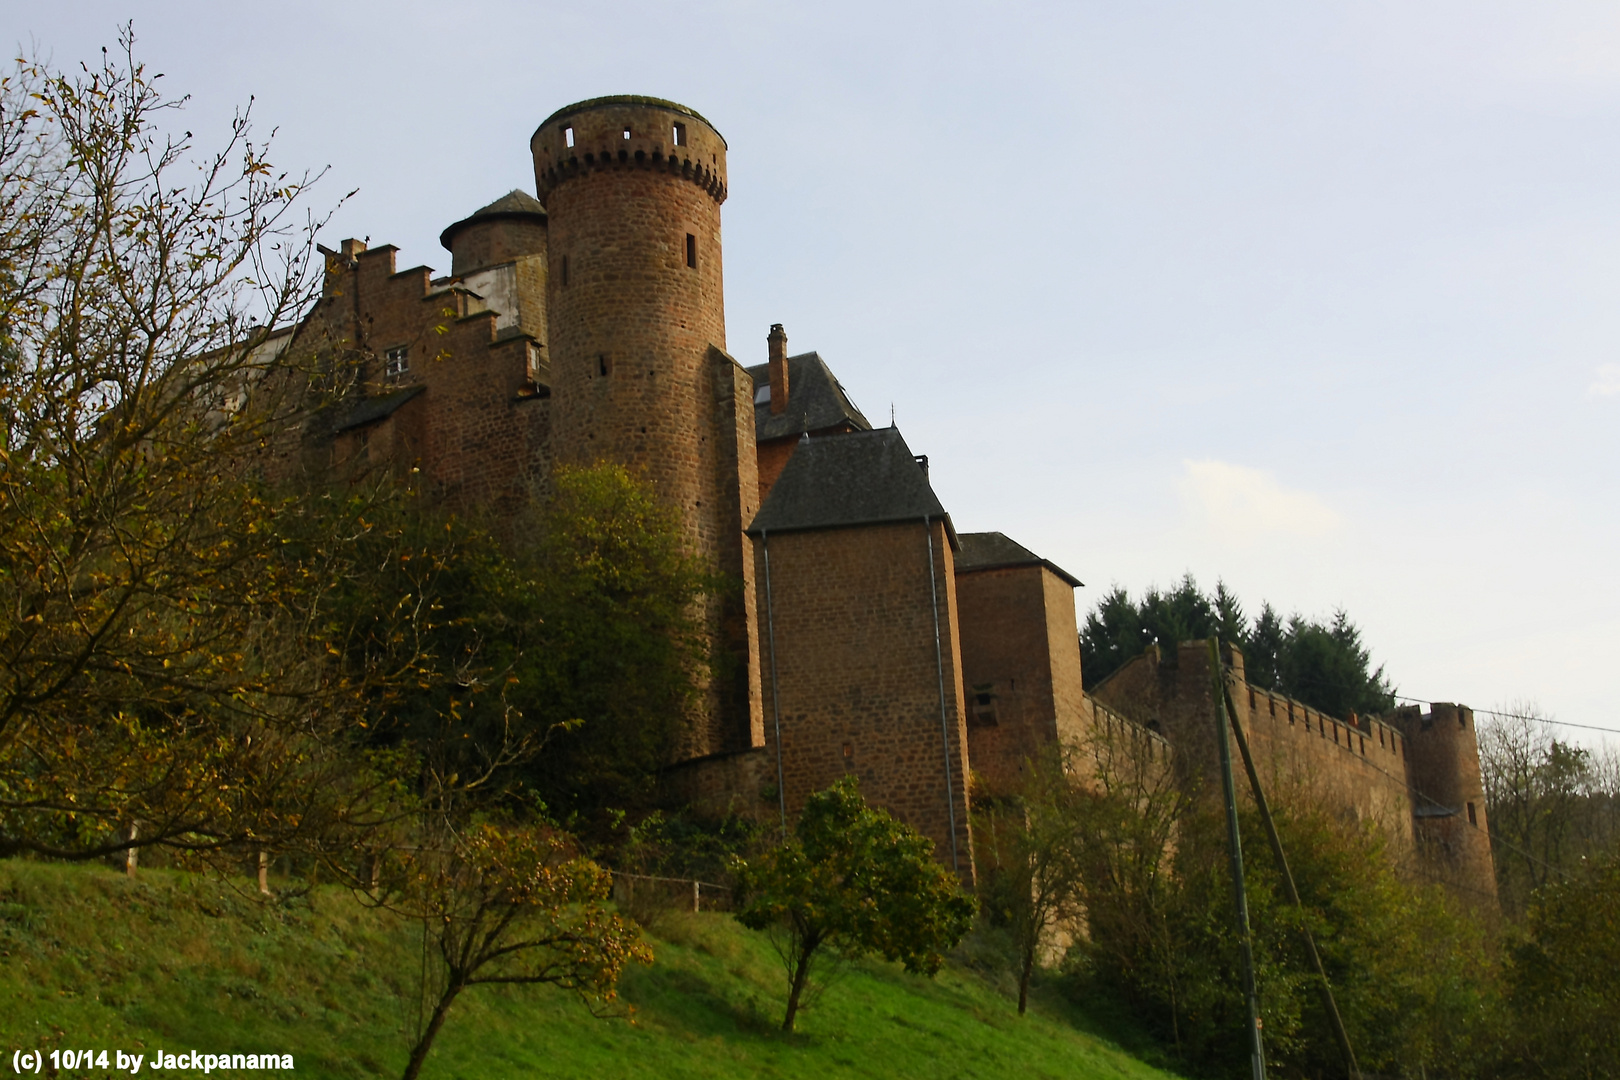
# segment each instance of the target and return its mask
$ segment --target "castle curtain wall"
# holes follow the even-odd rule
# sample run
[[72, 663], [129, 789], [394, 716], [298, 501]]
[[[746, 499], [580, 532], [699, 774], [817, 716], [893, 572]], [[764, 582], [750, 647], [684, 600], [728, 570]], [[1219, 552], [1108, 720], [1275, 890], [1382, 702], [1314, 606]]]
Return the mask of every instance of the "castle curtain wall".
[[[948, 866], [953, 862], [953, 825], [956, 869], [967, 882], [973, 881], [973, 860], [967, 816], [967, 743], [961, 691], [957, 609], [951, 547], [943, 522], [935, 520], [926, 529], [921, 521], [772, 534], [754, 539], [756, 577], [761, 581], [765, 645], [762, 659], [767, 764], [773, 773], [780, 750], [786, 811], [791, 822], [810, 795], [849, 773], [858, 777], [864, 797], [934, 840], [936, 857]], [[764, 596], [767, 547], [770, 566], [769, 597]], [[933, 548], [933, 579], [929, 567], [929, 537]], [[781, 747], [774, 729], [780, 712]], [[935, 612], [940, 635], [936, 655]]]

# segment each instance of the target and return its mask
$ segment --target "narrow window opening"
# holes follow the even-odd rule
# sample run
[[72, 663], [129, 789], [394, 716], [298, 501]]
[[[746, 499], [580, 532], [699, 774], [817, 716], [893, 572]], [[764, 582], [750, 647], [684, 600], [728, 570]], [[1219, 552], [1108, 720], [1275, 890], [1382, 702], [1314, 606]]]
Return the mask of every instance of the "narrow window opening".
[[673, 144], [676, 146], [687, 146], [686, 133], [686, 128], [684, 123], [677, 122], [673, 124]]
[[623, 128], [622, 136], [624, 140], [629, 140], [631, 137], [631, 128], [627, 126]]
[[686, 265], [690, 268], [696, 268], [697, 264], [696, 239], [694, 234], [686, 234]]
[[566, 254], [562, 256], [561, 265], [561, 285], [566, 287], [569, 283], [569, 258]]
[[573, 148], [575, 144], [575, 133], [572, 125], [564, 125], [563, 131], [566, 147]]
[[612, 366], [610, 360], [606, 354], [600, 354], [598, 358], [598, 371], [599, 375], [605, 377], [610, 375]]
[[996, 706], [996, 697], [993, 683], [974, 684], [969, 719], [970, 725], [976, 727], [987, 727], [998, 726]]
[[407, 345], [389, 349], [385, 353], [385, 376], [391, 378], [397, 377], [409, 371], [409, 350]]
[[1469, 801], [1466, 805], [1468, 821], [1471, 826], [1477, 826], [1477, 816], [1475, 804]]

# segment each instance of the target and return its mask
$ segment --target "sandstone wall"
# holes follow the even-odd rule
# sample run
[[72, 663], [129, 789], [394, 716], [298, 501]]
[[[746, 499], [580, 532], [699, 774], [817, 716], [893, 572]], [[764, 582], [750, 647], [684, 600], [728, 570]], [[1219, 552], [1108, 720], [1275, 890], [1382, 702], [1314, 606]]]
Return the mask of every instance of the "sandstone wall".
[[[929, 535], [920, 522], [774, 534], [753, 543], [762, 584], [768, 547], [770, 565], [764, 679], [766, 752], [773, 771], [780, 751], [789, 821], [802, 809], [807, 796], [850, 772], [859, 777], [866, 798], [935, 840], [937, 858], [955, 866], [967, 882], [974, 880], [967, 812], [967, 741], [963, 712], [952, 553], [942, 522], [932, 523], [933, 587], [929, 575]], [[941, 636], [936, 656], [935, 613]], [[780, 711], [780, 749], [774, 731]]]

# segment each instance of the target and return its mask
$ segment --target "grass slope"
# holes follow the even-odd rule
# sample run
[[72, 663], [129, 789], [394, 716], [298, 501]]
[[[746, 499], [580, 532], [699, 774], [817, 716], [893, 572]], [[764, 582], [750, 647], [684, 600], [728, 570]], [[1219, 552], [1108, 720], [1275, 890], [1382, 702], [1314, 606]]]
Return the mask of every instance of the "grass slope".
[[[299, 1073], [333, 1077], [398, 1076], [415, 1022], [415, 988], [421, 968], [420, 937], [410, 927], [359, 905], [346, 893], [326, 890], [271, 906], [215, 880], [162, 871], [143, 871], [134, 881], [104, 869], [0, 861], [0, 1030], [8, 1068], [13, 1050], [43, 1048], [216, 1053], [292, 1053]], [[788, 1037], [777, 1031], [783, 992], [781, 969], [765, 941], [721, 915], [666, 918], [652, 937], [657, 963], [630, 971], [620, 987], [635, 1021], [594, 1019], [572, 996], [546, 988], [474, 988], [459, 999], [423, 1073], [436, 1080], [516, 1077], [801, 1078], [875, 1077], [928, 1080], [962, 1077], [1167, 1078], [1081, 1027], [1086, 1019], [1049, 1000], [1021, 1020], [1008, 1000], [971, 975], [947, 970], [934, 980], [912, 977], [886, 964], [855, 964], [801, 1020], [801, 1032]]]

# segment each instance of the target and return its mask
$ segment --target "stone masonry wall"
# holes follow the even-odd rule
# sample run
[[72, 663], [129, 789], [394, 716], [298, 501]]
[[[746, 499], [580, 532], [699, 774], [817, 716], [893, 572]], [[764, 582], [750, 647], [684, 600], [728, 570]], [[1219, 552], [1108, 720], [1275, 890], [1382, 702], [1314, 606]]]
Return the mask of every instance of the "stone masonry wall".
[[[850, 772], [859, 777], [865, 797], [933, 839], [937, 858], [951, 866], [953, 813], [957, 871], [972, 884], [973, 860], [967, 813], [967, 741], [963, 713], [952, 553], [942, 523], [932, 524], [935, 590], [930, 585], [927, 535], [920, 522], [777, 534], [753, 542], [763, 588], [767, 547], [770, 567], [764, 675], [766, 754], [773, 773], [778, 756], [774, 719], [779, 708], [784, 791], [790, 821], [801, 810], [808, 795]], [[933, 600], [937, 589], [940, 649], [936, 656]], [[946, 699], [942, 734], [940, 678]], [[772, 638], [777, 682], [772, 682]]]
[[975, 778], [992, 794], [1013, 792], [1032, 761], [1061, 744], [1075, 745], [1083, 738], [1088, 722], [1082, 684], [1073, 588], [1042, 565], [959, 572], [956, 579], [963, 661], [963, 692], [966, 703], [970, 758]]
[[[1405, 738], [1392, 726], [1368, 719], [1353, 726], [1284, 697], [1251, 686], [1243, 679], [1242, 654], [1229, 646], [1222, 648], [1232, 694], [1269, 798], [1277, 800], [1293, 794], [1335, 809], [1345, 820], [1373, 819], [1386, 828], [1401, 856], [1412, 852], [1412, 807], [1407, 791]], [[1182, 642], [1172, 661], [1153, 646], [1092, 690], [1098, 701], [1170, 738], [1184, 774], [1207, 791], [1219, 791], [1216, 721], [1206, 642]], [[1231, 745], [1235, 769], [1242, 770], [1234, 740]], [[1240, 791], [1248, 786], [1238, 775]]]
[[[388, 246], [367, 250], [356, 241], [345, 241], [345, 258], [330, 259], [324, 295], [300, 328], [294, 348], [340, 366], [351, 365], [356, 382], [349, 399], [330, 410], [336, 416], [363, 400], [418, 386], [425, 390], [391, 417], [327, 440], [318, 432], [304, 447], [305, 466], [323, 475], [338, 464], [419, 464], [439, 496], [458, 504], [479, 504], [510, 512], [549, 474], [549, 403], [533, 394], [528, 381], [530, 337], [496, 337], [496, 315], [463, 288], [434, 286], [426, 266], [395, 272], [395, 248]], [[406, 370], [390, 376], [386, 369], [389, 351], [405, 349]]]

